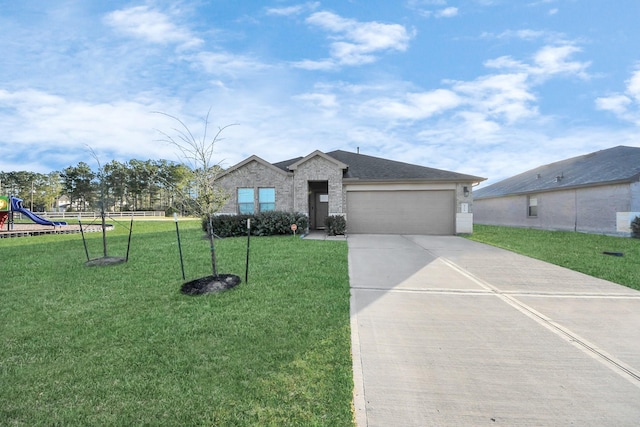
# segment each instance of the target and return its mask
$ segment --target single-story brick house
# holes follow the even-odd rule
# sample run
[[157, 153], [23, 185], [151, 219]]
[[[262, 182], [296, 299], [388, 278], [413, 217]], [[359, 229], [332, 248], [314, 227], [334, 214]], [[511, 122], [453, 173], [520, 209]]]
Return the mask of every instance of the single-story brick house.
[[485, 178], [394, 161], [351, 152], [338, 150], [326, 153], [315, 151], [306, 156], [272, 164], [256, 156], [252, 156], [229, 168], [217, 178], [216, 183], [229, 192], [230, 199], [220, 212], [224, 214], [255, 213], [266, 210], [301, 212], [308, 215], [311, 230], [325, 228], [324, 220], [329, 214], [346, 216], [348, 233], [405, 234], [427, 234], [448, 235], [471, 232], [473, 224], [472, 209], [472, 186]]
[[640, 214], [640, 147], [618, 146], [611, 148], [541, 166], [475, 191], [474, 198], [474, 220], [477, 224], [500, 225], [555, 230], [562, 230], [625, 236], [630, 235], [630, 222]]

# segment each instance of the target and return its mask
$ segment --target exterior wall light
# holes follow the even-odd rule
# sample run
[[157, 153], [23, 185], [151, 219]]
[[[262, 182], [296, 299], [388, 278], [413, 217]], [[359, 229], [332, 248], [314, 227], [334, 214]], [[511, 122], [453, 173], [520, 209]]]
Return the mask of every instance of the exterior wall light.
[[469, 190], [469, 189], [466, 185], [465, 187], [464, 185], [463, 190], [464, 197], [468, 197], [470, 193]]

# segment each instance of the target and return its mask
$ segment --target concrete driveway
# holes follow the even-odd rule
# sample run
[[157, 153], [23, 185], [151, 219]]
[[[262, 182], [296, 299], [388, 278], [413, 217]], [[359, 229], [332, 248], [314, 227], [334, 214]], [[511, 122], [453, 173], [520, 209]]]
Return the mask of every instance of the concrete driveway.
[[640, 426], [640, 292], [500, 249], [452, 236], [351, 235], [348, 240], [351, 289], [351, 316], [356, 415], [358, 426], [547, 426]]

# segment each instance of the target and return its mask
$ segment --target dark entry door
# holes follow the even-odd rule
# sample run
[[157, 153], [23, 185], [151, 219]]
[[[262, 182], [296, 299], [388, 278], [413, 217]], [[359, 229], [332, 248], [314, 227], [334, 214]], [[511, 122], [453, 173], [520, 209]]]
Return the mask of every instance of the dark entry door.
[[315, 227], [318, 229], [325, 229], [325, 219], [327, 218], [329, 211], [328, 194], [319, 193], [315, 193]]

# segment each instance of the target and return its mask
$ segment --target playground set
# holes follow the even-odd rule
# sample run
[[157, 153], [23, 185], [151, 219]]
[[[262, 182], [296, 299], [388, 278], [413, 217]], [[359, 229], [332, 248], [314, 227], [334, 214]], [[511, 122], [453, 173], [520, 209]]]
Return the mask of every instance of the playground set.
[[24, 216], [33, 222], [39, 225], [56, 227], [61, 226], [66, 226], [67, 222], [59, 222], [51, 221], [36, 214], [27, 209], [23, 205], [23, 200], [13, 196], [0, 196], [0, 230], [4, 228], [6, 223], [8, 232], [14, 229], [14, 215], [18, 213]]
[[[98, 226], [92, 223], [86, 225], [82, 223], [80, 215], [78, 217], [78, 224], [69, 225], [65, 222], [52, 221], [36, 214], [23, 207], [23, 200], [19, 198], [11, 196], [0, 196], [0, 238], [5, 237], [22, 237], [42, 234], [61, 233], [81, 233], [87, 261], [86, 266], [103, 265], [110, 265], [128, 261], [131, 241], [131, 234], [133, 226], [133, 216], [129, 228], [129, 237], [127, 245], [126, 257], [112, 257], [107, 254], [106, 230], [114, 228], [112, 224], [105, 224], [105, 218], [106, 216], [104, 210], [101, 211], [101, 225]], [[103, 235], [103, 256], [95, 259], [90, 258], [86, 240], [84, 234], [86, 231], [93, 232], [98, 231], [102, 231]], [[14, 215], [18, 213], [32, 221], [33, 225], [14, 222]]]

